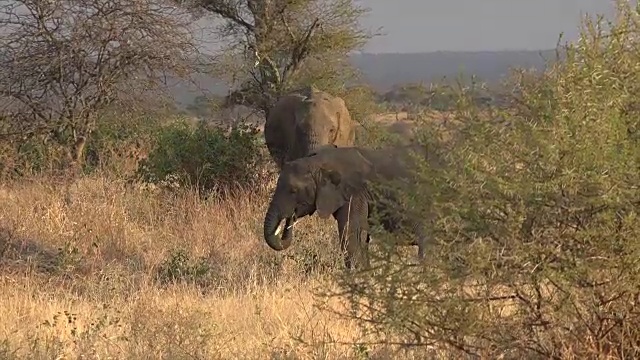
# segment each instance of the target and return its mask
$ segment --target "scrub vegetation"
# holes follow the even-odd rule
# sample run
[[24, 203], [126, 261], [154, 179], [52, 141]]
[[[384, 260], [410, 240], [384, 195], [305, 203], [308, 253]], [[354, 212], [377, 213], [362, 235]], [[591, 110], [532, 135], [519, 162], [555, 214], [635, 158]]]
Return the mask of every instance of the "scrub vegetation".
[[[543, 73], [515, 69], [491, 102], [482, 86], [470, 81], [433, 88], [421, 95], [412, 87], [413, 104], [405, 122], [417, 129], [415, 138], [440, 160], [423, 164], [418, 182], [405, 189], [403, 202], [429, 219], [431, 242], [423, 266], [416, 266], [415, 247], [385, 247], [392, 236], [374, 229], [370, 270], [346, 271], [339, 253], [335, 220], [309, 216], [296, 224], [293, 247], [280, 253], [269, 249], [262, 236], [264, 216], [277, 174], [259, 129], [243, 125], [227, 127], [192, 118], [164, 101], [166, 89], [158, 74], [187, 78], [197, 70], [228, 78], [233, 90], [223, 101], [211, 102], [215, 114], [240, 103], [266, 113], [275, 98], [298, 86], [311, 83], [344, 98], [354, 119], [361, 124], [355, 141], [361, 146], [377, 147], [388, 141], [388, 105], [365, 86], [344, 86], [358, 75], [346, 63], [348, 51], [359, 49], [371, 35], [358, 28], [357, 19], [367, 11], [346, 0], [160, 2], [156, 0], [22, 0], [2, 3], [0, 70], [0, 359], [231, 359], [413, 359], [436, 358], [628, 359], [640, 357], [640, 218], [640, 105], [640, 12], [630, 4], [621, 2], [615, 19], [585, 17], [579, 41], [558, 44], [558, 56]], [[194, 15], [221, 19], [216, 35], [227, 45], [219, 56], [202, 56], [188, 28]], [[439, 94], [437, 108], [428, 101]]]

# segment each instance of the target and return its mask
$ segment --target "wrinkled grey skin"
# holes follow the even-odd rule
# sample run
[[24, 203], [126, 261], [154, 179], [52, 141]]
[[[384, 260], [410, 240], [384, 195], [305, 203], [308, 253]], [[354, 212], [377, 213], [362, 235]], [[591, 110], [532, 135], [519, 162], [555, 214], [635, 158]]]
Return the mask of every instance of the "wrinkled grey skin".
[[281, 251], [288, 248], [292, 241], [292, 233], [290, 228], [284, 228], [281, 238], [275, 231], [284, 219], [285, 226], [300, 218], [317, 212], [320, 217], [325, 219], [332, 215], [337, 221], [341, 247], [345, 255], [344, 260], [346, 268], [351, 268], [370, 265], [366, 249], [370, 240], [369, 229], [369, 219], [373, 210], [379, 211], [381, 222], [386, 231], [395, 232], [402, 228], [408, 229], [414, 236], [413, 245], [418, 245], [418, 257], [422, 262], [425, 252], [426, 238], [423, 226], [417, 217], [412, 218], [404, 211], [393, 206], [393, 192], [387, 192], [380, 196], [372, 191], [373, 186], [395, 180], [411, 180], [412, 172], [415, 168], [409, 150], [415, 150], [424, 153], [424, 149], [416, 145], [379, 149], [371, 149], [356, 147], [339, 148], [334, 146], [325, 146], [306, 157], [285, 163], [279, 176], [278, 181], [264, 220], [264, 237], [268, 245], [274, 250]]
[[280, 170], [286, 161], [294, 160], [305, 156], [315, 151], [319, 147], [327, 145], [335, 145], [339, 147], [354, 146], [356, 121], [353, 121], [343, 99], [331, 95], [312, 86], [306, 86], [279, 99], [270, 110], [264, 125], [265, 142], [272, 157]]

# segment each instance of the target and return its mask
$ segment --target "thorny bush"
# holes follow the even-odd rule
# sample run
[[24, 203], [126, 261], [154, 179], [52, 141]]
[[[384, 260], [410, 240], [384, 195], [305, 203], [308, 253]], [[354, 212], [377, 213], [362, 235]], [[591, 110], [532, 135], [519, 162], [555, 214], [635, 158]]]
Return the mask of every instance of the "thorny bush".
[[[640, 173], [640, 148], [638, 142], [640, 84], [639, 53], [640, 15], [627, 4], [619, 6], [616, 23], [585, 18], [581, 39], [559, 49], [563, 58], [551, 65], [541, 74], [515, 72], [509, 84], [514, 93], [510, 108], [482, 114], [461, 95], [457, 116], [465, 124], [453, 141], [440, 145], [446, 166], [425, 166], [422, 182], [413, 189], [410, 205], [436, 216], [429, 230], [435, 241], [428, 251], [425, 266], [410, 266], [411, 259], [387, 252], [381, 255], [385, 261], [373, 261], [373, 269], [338, 279], [362, 312], [350, 314], [366, 321], [367, 329], [390, 336], [388, 341], [432, 347], [464, 357], [586, 359], [640, 357], [640, 310], [640, 220], [638, 216]], [[438, 138], [425, 132], [423, 139], [437, 145]]]

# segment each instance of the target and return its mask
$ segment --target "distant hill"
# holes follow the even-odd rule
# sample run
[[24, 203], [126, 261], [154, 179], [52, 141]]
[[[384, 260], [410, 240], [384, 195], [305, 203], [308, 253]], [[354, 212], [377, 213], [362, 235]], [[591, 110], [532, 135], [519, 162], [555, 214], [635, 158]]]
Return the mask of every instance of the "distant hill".
[[455, 79], [462, 70], [465, 75], [475, 74], [483, 81], [493, 84], [498, 83], [508, 72], [511, 67], [533, 68], [539, 70], [543, 69], [547, 61], [555, 59], [555, 50], [526, 51], [446, 52], [418, 53], [391, 53], [377, 54], [365, 53], [352, 55], [352, 63], [362, 71], [366, 82], [373, 86], [377, 91], [386, 91], [398, 84], [440, 81], [445, 76], [449, 79]]
[[[352, 55], [351, 60], [354, 65], [361, 70], [364, 76], [363, 81], [373, 86], [377, 91], [382, 92], [389, 90], [395, 85], [410, 83], [441, 81], [444, 76], [450, 79], [455, 79], [461, 70], [467, 75], [475, 74], [482, 80], [494, 85], [509, 72], [509, 68], [516, 67], [543, 69], [547, 60], [555, 60], [555, 49], [535, 51], [495, 51], [473, 52], [442, 52], [420, 53], [360, 53]], [[180, 82], [172, 87], [172, 92], [177, 102], [184, 105], [192, 103], [196, 96], [203, 94], [198, 87], [206, 89], [213, 94], [222, 95], [226, 94], [228, 87], [212, 78], [203, 74], [196, 77], [197, 86]]]

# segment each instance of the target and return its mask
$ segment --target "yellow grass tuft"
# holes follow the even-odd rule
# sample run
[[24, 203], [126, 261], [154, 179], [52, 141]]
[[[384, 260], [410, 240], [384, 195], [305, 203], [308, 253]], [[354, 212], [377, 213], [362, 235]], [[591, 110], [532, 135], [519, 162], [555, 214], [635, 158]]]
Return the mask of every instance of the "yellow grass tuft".
[[[87, 177], [66, 187], [42, 180], [4, 186], [0, 191], [0, 358], [52, 359], [57, 358], [101, 358], [230, 359], [307, 358], [348, 359], [361, 357], [361, 351], [351, 346], [330, 343], [356, 341], [361, 334], [355, 322], [314, 308], [313, 287], [326, 281], [325, 273], [342, 263], [337, 255], [336, 226], [332, 220], [322, 221], [316, 217], [306, 218], [296, 226], [296, 241], [289, 251], [278, 253], [268, 248], [262, 238], [262, 222], [269, 195], [246, 194], [229, 200], [201, 200], [188, 190], [174, 195], [137, 187], [99, 177]], [[181, 282], [174, 279], [204, 263], [205, 271], [192, 270]], [[379, 358], [386, 358], [382, 349], [378, 349]]]

